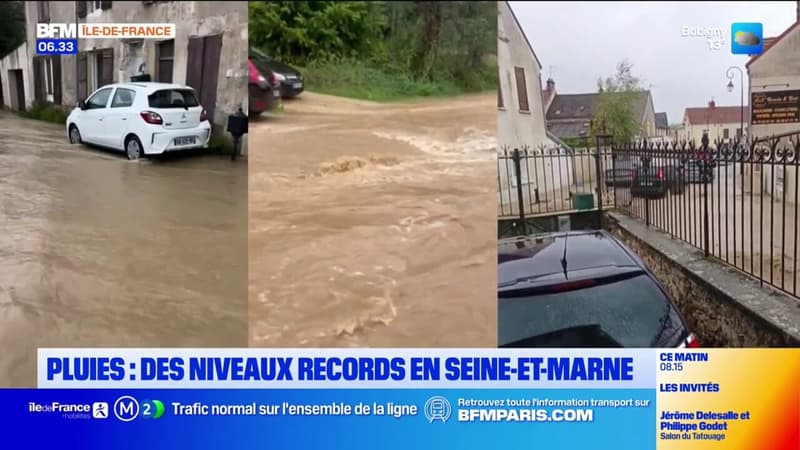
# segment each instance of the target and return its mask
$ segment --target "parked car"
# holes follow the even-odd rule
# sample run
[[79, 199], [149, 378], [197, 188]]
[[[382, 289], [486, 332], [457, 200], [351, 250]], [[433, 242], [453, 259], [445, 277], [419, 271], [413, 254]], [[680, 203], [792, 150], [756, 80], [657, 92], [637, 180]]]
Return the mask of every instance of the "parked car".
[[293, 98], [299, 95], [304, 91], [305, 83], [300, 71], [289, 65], [275, 60], [256, 48], [250, 47], [250, 58], [256, 61], [257, 65], [262, 66], [272, 72], [275, 76], [280, 84], [281, 97], [285, 99]]
[[663, 198], [669, 192], [676, 195], [682, 194], [685, 190], [686, 180], [684, 170], [679, 167], [669, 165], [661, 166], [654, 166], [644, 165], [635, 169], [631, 186], [631, 195], [634, 197], [644, 197]]
[[630, 169], [615, 168], [617, 169], [607, 169], [605, 173], [605, 185], [611, 187], [630, 187], [636, 170]]
[[703, 160], [690, 159], [686, 163], [685, 167], [686, 181], [689, 183], [707, 183], [713, 181], [714, 177], [714, 173], [709, 163]]
[[599, 347], [699, 347], [699, 342], [667, 293], [638, 257], [621, 242], [605, 231], [576, 231], [536, 236], [501, 239], [498, 246], [498, 347], [549, 347], [572, 348]]
[[280, 104], [280, 93], [279, 82], [272, 72], [263, 67], [259, 68], [252, 59], [248, 59], [249, 75], [248, 91], [249, 97], [249, 106], [248, 111], [250, 116], [257, 116], [266, 111], [275, 109]]
[[131, 161], [145, 156], [199, 148], [207, 148], [211, 134], [211, 130], [206, 111], [199, 102], [193, 88], [184, 85], [148, 82], [106, 85], [96, 90], [84, 101], [80, 101], [67, 118], [66, 129], [71, 144], [87, 143], [123, 151]]

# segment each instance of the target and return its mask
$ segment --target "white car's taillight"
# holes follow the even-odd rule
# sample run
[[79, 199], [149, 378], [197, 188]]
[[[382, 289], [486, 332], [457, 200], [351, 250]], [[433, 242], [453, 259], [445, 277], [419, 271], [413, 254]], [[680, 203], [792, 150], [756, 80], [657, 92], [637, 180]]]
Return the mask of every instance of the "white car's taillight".
[[163, 120], [161, 116], [155, 112], [149, 111], [142, 111], [140, 114], [143, 120], [149, 124], [163, 124]]

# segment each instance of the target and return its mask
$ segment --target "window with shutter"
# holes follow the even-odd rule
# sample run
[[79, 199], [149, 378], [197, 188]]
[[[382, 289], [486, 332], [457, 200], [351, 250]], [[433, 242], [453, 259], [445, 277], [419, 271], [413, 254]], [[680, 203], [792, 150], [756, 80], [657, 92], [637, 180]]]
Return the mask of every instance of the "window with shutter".
[[98, 51], [100, 52], [96, 53], [96, 74], [98, 82], [97, 87], [105, 86], [114, 82], [113, 71], [113, 49], [109, 48]]
[[87, 52], [80, 52], [77, 57], [77, 65], [78, 93], [78, 100], [86, 100], [88, 93], [88, 81]]
[[499, 82], [497, 92], [498, 96], [497, 100], [497, 104], [498, 108], [502, 109], [504, 108], [504, 104], [502, 90], [502, 86]]
[[38, 9], [38, 14], [39, 22], [44, 23], [50, 23], [50, 16], [49, 1], [37, 1]]
[[159, 82], [171, 83], [173, 79], [173, 74], [174, 44], [174, 40], [168, 40], [162, 42], [157, 45], [157, 60], [156, 75]]
[[39, 56], [33, 58], [33, 66], [34, 88], [34, 99], [37, 101], [43, 101], [45, 93], [45, 88], [43, 76], [43, 66], [42, 61], [43, 57]]
[[61, 59], [60, 55], [56, 55], [52, 57], [53, 71], [54, 84], [53, 85], [53, 102], [60, 105], [62, 102]]
[[515, 67], [515, 73], [517, 90], [519, 109], [522, 112], [530, 112], [529, 103], [524, 68], [520, 67]]

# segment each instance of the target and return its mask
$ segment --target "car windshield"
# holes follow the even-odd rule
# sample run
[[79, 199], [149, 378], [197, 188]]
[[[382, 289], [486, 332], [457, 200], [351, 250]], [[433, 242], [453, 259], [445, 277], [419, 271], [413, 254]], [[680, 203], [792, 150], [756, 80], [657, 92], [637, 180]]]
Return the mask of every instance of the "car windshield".
[[507, 297], [508, 293], [499, 298], [498, 321], [499, 347], [651, 347], [662, 332], [670, 305], [667, 299], [655, 283], [646, 274], [618, 281], [577, 290], [529, 296]]
[[154, 92], [148, 96], [148, 103], [151, 108], [182, 108], [195, 107], [199, 105], [194, 93], [191, 89], [164, 89]]

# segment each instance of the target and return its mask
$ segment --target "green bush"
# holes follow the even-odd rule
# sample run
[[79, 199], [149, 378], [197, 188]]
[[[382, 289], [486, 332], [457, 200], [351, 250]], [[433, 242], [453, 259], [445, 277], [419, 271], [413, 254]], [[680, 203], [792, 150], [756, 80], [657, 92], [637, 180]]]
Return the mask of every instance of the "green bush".
[[208, 151], [214, 153], [227, 154], [231, 154], [233, 149], [233, 145], [229, 134], [226, 133], [223, 127], [215, 126], [212, 132], [208, 147]]
[[29, 109], [20, 112], [20, 115], [24, 117], [57, 124], [65, 124], [68, 114], [61, 106], [43, 102], [35, 102]]

